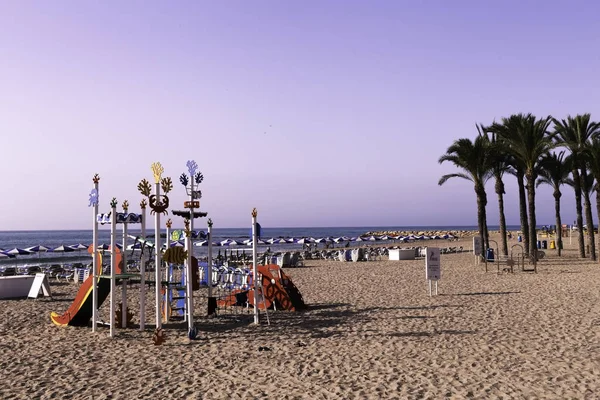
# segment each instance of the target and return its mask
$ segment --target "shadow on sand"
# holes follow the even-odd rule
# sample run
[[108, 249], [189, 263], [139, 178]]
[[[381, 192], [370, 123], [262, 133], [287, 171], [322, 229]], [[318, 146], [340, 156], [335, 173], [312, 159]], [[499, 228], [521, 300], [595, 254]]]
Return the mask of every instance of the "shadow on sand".
[[428, 332], [405, 332], [391, 333], [390, 336], [397, 337], [431, 337], [443, 335], [469, 335], [476, 334], [478, 331], [464, 330], [466, 331], [456, 330], [438, 330], [440, 331]]

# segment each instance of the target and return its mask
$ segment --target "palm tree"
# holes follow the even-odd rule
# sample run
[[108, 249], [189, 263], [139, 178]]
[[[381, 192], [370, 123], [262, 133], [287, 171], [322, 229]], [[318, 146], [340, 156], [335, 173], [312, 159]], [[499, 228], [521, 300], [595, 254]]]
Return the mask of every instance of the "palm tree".
[[[567, 148], [571, 151], [573, 159], [572, 171], [574, 188], [576, 200], [577, 221], [577, 225], [579, 236], [579, 252], [581, 257], [585, 257], [584, 237], [583, 228], [583, 212], [581, 202], [582, 195], [584, 196], [586, 223], [592, 229], [588, 229], [589, 234], [591, 255], [592, 259], [596, 259], [595, 250], [594, 228], [589, 197], [589, 189], [583, 186], [588, 184], [586, 177], [587, 173], [585, 164], [582, 153], [589, 144], [590, 139], [600, 134], [600, 124], [591, 121], [591, 116], [588, 112], [587, 114], [579, 115], [574, 117], [568, 116], [566, 120], [561, 120], [553, 119], [555, 127], [554, 130], [558, 144]], [[584, 194], [587, 190], [588, 195]]]
[[539, 178], [535, 186], [543, 184], [550, 185], [553, 189], [553, 194], [555, 201], [555, 213], [557, 232], [557, 243], [558, 255], [561, 256], [562, 248], [562, 227], [560, 211], [560, 199], [562, 195], [560, 190], [560, 186], [566, 184], [570, 180], [569, 176], [571, 172], [571, 157], [564, 158], [564, 150], [557, 154], [553, 153], [548, 153], [541, 158], [539, 165]]
[[584, 149], [583, 154], [586, 164], [590, 171], [591, 175], [595, 178], [596, 182], [594, 188], [596, 192], [596, 206], [598, 215], [600, 216], [600, 138], [597, 136], [592, 139], [591, 143]]
[[586, 219], [587, 229], [590, 245], [590, 258], [595, 261], [597, 259], [596, 255], [595, 244], [595, 236], [593, 219], [591, 207], [591, 193], [593, 189], [593, 185], [594, 177], [588, 174], [586, 165], [584, 160], [581, 165], [581, 189], [584, 201], [584, 211]]
[[[502, 152], [510, 157], [509, 162], [512, 167], [507, 172], [513, 175], [517, 178], [519, 201], [520, 221], [524, 247], [528, 252], [530, 242], [526, 190], [525, 192], [524, 173], [525, 167], [518, 158], [511, 157], [510, 144], [503, 140], [502, 145]], [[492, 133], [497, 134], [500, 139], [506, 136], [517, 135], [523, 125], [525, 116], [522, 114], [516, 114], [506, 118], [502, 118], [500, 123], [494, 123], [486, 129]]]
[[[493, 176], [495, 180], [495, 191], [498, 197], [499, 217], [499, 225], [501, 238], [502, 252], [503, 255], [508, 256], [508, 248], [505, 216], [504, 209], [504, 202], [505, 186], [503, 182], [503, 174], [511, 170], [510, 162], [511, 160], [510, 156], [505, 153], [498, 141], [497, 135], [492, 133], [490, 140], [490, 158]], [[487, 138], [487, 128], [480, 124], [477, 128], [481, 136], [484, 131]]]
[[537, 250], [535, 241], [536, 233], [535, 192], [535, 185], [537, 177], [538, 165], [542, 156], [550, 151], [554, 146], [551, 136], [547, 130], [551, 122], [551, 116], [539, 120], [531, 114], [524, 115], [519, 113], [516, 117], [518, 121], [515, 129], [505, 129], [504, 125], [492, 127], [502, 138], [505, 143], [506, 151], [513, 156], [516, 160], [523, 168], [524, 175], [526, 179], [527, 199], [529, 215], [529, 253], [534, 256]]
[[489, 243], [486, 214], [487, 197], [485, 189], [485, 184], [492, 175], [490, 164], [489, 149], [489, 142], [485, 136], [479, 135], [472, 141], [466, 138], [456, 140], [439, 159], [440, 164], [447, 161], [452, 163], [463, 171], [456, 173], [443, 175], [437, 184], [442, 185], [451, 178], [461, 178], [471, 181], [474, 185], [474, 189], [477, 200], [477, 212], [479, 232], [482, 242], [486, 248], [489, 248]]

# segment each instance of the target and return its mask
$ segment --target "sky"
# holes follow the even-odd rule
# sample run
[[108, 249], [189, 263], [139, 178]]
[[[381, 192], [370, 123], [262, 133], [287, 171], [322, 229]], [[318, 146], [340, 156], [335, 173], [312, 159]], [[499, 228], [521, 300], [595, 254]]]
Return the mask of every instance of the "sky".
[[[189, 160], [195, 160], [203, 174], [201, 209], [209, 213], [216, 227], [249, 227], [254, 206], [264, 227], [456, 225], [476, 225], [476, 200], [471, 182], [452, 180], [438, 187], [439, 176], [457, 171], [451, 164], [436, 162], [455, 139], [476, 137], [475, 123], [487, 124], [514, 113], [525, 112], [561, 118], [587, 112], [599, 120], [600, 27], [596, 20], [600, 6], [594, 2], [510, 1], [253, 1], [114, 1], [0, 2], [0, 116], [1, 154], [0, 230], [59, 229], [92, 229], [88, 198], [94, 173], [100, 174], [100, 212], [108, 212], [110, 199], [129, 200], [131, 212], [139, 211], [138, 182], [144, 178], [152, 181], [151, 163], [159, 161], [175, 183], [171, 196], [172, 209], [181, 208], [186, 192], [177, 180]], [[538, 224], [554, 224], [554, 204], [550, 188], [540, 188], [536, 200]], [[513, 178], [506, 177], [506, 223], [519, 224], [517, 188]], [[575, 217], [574, 196], [571, 189], [564, 189], [562, 218], [569, 224]], [[491, 181], [488, 187], [488, 223], [498, 224], [497, 200]], [[182, 226], [181, 218], [173, 217], [176, 226]]]

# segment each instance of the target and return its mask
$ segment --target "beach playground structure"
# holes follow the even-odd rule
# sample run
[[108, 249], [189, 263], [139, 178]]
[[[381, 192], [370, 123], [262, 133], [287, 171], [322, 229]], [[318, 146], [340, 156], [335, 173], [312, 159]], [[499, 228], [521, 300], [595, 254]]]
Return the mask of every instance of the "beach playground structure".
[[[306, 309], [306, 305], [298, 289], [278, 265], [274, 264], [260, 265], [257, 268], [259, 280], [256, 290], [254, 286], [252, 271], [244, 268], [220, 266], [213, 276], [213, 284], [222, 289], [226, 294], [219, 296], [217, 303], [220, 308], [257, 306], [259, 310], [276, 309], [291, 311], [300, 311]], [[207, 284], [207, 277], [201, 274], [201, 283]], [[258, 294], [258, 303], [255, 303], [255, 293]]]
[[[91, 323], [92, 331], [96, 331], [99, 324], [110, 327], [110, 337], [115, 337], [115, 327], [127, 327], [133, 315], [129, 311], [127, 305], [127, 284], [139, 283], [139, 330], [145, 331], [146, 285], [155, 286], [156, 332], [161, 332], [163, 323], [176, 316], [187, 322], [189, 339], [194, 339], [197, 331], [194, 325], [194, 292], [205, 286], [207, 290], [207, 315], [216, 315], [218, 306], [233, 307], [245, 305], [246, 309], [252, 306], [254, 313], [254, 323], [259, 324], [259, 310], [278, 308], [286, 310], [300, 310], [305, 308], [302, 297], [287, 275], [276, 265], [259, 266], [257, 255], [258, 226], [256, 208], [252, 212], [252, 268], [234, 268], [230, 265], [218, 265], [213, 268], [212, 245], [212, 221], [208, 219], [208, 255], [206, 263], [199, 263], [193, 252], [192, 236], [194, 219], [208, 215], [198, 210], [201, 193], [197, 188], [203, 178], [194, 161], [187, 161], [189, 175], [182, 174], [179, 181], [185, 186], [189, 199], [184, 204], [184, 211], [172, 211], [173, 215], [184, 217], [184, 247], [171, 247], [170, 238], [171, 221], [166, 221], [167, 239], [164, 250], [161, 244], [161, 214], [168, 214], [169, 200], [167, 195], [172, 188], [172, 179], [162, 176], [164, 169], [160, 163], [154, 163], [151, 167], [154, 177], [154, 189], [145, 178], [138, 185], [138, 189], [145, 198], [140, 202], [141, 214], [128, 213], [129, 202], [123, 201], [123, 212], [117, 212], [117, 199], [112, 197], [109, 213], [99, 214], [99, 177], [97, 173], [93, 179], [94, 187], [89, 194], [89, 206], [93, 208], [93, 242], [88, 250], [92, 256], [92, 273], [83, 282], [71, 306], [62, 314], [52, 313], [51, 320], [57, 325], [85, 326]], [[128, 224], [141, 224], [141, 235], [136, 237], [131, 252], [139, 243], [142, 251], [139, 261], [139, 272], [128, 272], [127, 252]], [[111, 224], [111, 243], [107, 251], [98, 247], [98, 224]], [[146, 205], [151, 208], [155, 221], [154, 244], [148, 241], [146, 235]], [[99, 321], [97, 308], [110, 298], [109, 323]], [[146, 264], [152, 261], [143, 256], [145, 248], [154, 258], [154, 280], [146, 278]], [[122, 225], [123, 251], [117, 248], [117, 224]], [[117, 311], [117, 284], [121, 285], [121, 305]], [[106, 255], [110, 255], [110, 267], [105, 270], [102, 263]]]

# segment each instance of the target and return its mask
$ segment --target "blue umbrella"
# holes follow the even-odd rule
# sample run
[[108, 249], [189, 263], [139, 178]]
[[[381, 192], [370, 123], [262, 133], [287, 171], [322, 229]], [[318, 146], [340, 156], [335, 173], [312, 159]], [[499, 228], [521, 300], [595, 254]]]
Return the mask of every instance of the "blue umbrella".
[[28, 255], [33, 254], [29, 251], [24, 249], [18, 248], [13, 248], [13, 249], [3, 252], [8, 255], [14, 255], [12, 256], [21, 255]]
[[76, 251], [76, 250], [68, 246], [62, 245], [59, 246], [51, 250], [53, 252], [64, 252], [64, 253], [68, 252], [72, 252]]
[[49, 248], [41, 245], [36, 245], [38, 246], [34, 246], [26, 248], [25, 250], [34, 253], [34, 252], [36, 253], [45, 252], [50, 250]]

